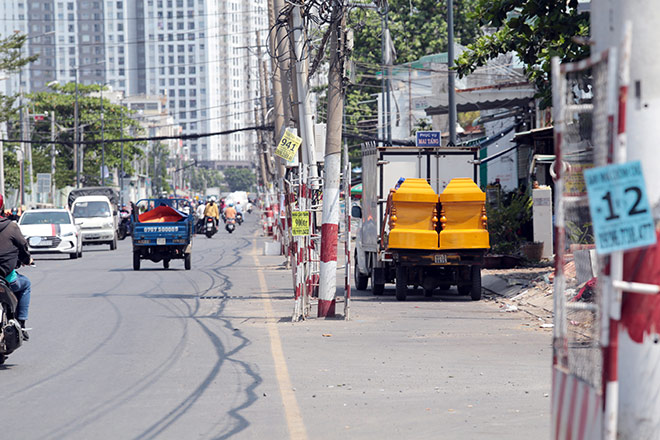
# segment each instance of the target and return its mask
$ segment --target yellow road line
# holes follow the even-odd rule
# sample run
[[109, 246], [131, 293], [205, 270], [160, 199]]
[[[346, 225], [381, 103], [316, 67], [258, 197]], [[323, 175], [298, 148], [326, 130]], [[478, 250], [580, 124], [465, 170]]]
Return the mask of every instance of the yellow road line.
[[255, 265], [257, 269], [263, 304], [266, 315], [266, 325], [268, 332], [270, 341], [272, 356], [274, 361], [275, 371], [283, 404], [288, 428], [291, 439], [298, 440], [307, 440], [307, 435], [306, 430], [300, 410], [291, 382], [282, 347], [281, 340], [273, 312], [271, 300], [267, 293], [268, 291], [267, 284], [258, 258], [256, 245], [257, 241], [255, 236], [253, 248], [253, 257]]

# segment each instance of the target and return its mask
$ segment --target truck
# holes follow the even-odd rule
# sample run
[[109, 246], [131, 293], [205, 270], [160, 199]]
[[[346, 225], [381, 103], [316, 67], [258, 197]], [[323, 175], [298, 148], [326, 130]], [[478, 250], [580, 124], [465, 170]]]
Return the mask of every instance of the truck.
[[191, 269], [192, 240], [194, 223], [190, 201], [183, 199], [162, 199], [141, 199], [135, 206], [132, 213], [133, 229], [132, 233], [133, 255], [133, 269], [137, 271], [141, 269], [141, 260], [146, 259], [156, 263], [162, 262], [164, 268], [169, 269], [171, 259], [183, 259], [185, 271]]
[[396, 283], [396, 300], [406, 300], [409, 286], [421, 287], [426, 296], [431, 296], [436, 288], [447, 290], [456, 285], [459, 294], [469, 295], [472, 300], [481, 300], [481, 270], [486, 252], [490, 247], [485, 206], [485, 195], [475, 183], [477, 176], [477, 151], [473, 148], [375, 146], [372, 142], [362, 145], [362, 195], [361, 204], [352, 208], [352, 215], [360, 219], [360, 225], [356, 234], [354, 280], [357, 290], [365, 290], [370, 280], [373, 295], [383, 295], [385, 283]]

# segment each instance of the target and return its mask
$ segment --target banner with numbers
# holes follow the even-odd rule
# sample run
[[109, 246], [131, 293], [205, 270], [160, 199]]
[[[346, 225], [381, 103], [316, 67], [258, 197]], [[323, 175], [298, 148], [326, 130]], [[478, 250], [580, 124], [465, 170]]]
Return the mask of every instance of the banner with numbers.
[[293, 211], [292, 214], [292, 236], [306, 236], [310, 234], [310, 216], [308, 211]]
[[290, 162], [294, 159], [300, 146], [302, 142], [302, 139], [292, 132], [286, 129], [274, 153], [285, 160]]
[[641, 163], [637, 161], [621, 164], [611, 165], [585, 170], [584, 175], [588, 192], [589, 204], [595, 235], [597, 252], [602, 255], [617, 251], [625, 250], [650, 245], [656, 243], [655, 225], [653, 220], [649, 203], [646, 196], [646, 188]]

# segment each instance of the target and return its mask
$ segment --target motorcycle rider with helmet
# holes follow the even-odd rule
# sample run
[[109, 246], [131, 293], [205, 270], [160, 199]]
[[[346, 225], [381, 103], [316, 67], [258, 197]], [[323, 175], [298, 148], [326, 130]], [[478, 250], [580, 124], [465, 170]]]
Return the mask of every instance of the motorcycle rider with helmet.
[[[6, 281], [11, 290], [16, 296], [18, 300], [17, 315], [16, 317], [23, 330], [23, 339], [28, 340], [29, 336], [25, 329], [25, 325], [28, 315], [31, 291], [31, 284], [29, 279], [25, 276], [16, 272], [16, 268], [21, 265], [30, 265], [33, 261], [28, 249], [28, 244], [16, 223], [4, 217], [0, 217], [0, 274]], [[0, 193], [0, 212], [4, 204], [4, 198]]]
[[214, 218], [215, 223], [216, 227], [218, 226], [219, 222], [219, 212], [218, 207], [215, 203], [215, 199], [211, 198], [206, 207], [204, 211], [204, 216], [206, 217], [210, 217]]

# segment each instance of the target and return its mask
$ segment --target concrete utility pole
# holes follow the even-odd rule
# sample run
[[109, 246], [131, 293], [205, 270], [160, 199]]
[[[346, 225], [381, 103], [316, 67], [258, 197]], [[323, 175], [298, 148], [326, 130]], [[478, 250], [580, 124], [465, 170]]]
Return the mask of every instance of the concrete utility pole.
[[303, 24], [301, 15], [300, 6], [292, 6], [292, 14], [293, 34], [295, 42], [294, 48], [296, 63], [295, 69], [296, 73], [296, 80], [298, 97], [297, 101], [299, 113], [299, 119], [300, 133], [303, 140], [303, 162], [309, 165], [309, 175], [312, 179], [318, 176], [313, 123], [314, 123], [313, 115], [311, 107], [311, 97], [309, 92], [308, 79], [308, 64], [307, 57], [305, 53], [305, 36], [303, 30]]
[[5, 184], [4, 161], [4, 141], [1, 140], [5, 138], [7, 131], [6, 126], [6, 122], [2, 122], [0, 125], [0, 194], [5, 195]]
[[[124, 141], [122, 140], [120, 145], [121, 151], [121, 160], [120, 179], [119, 177], [120, 183], [120, 204], [123, 204], [124, 190]], [[123, 117], [123, 111], [120, 115], [120, 138], [122, 139], [124, 138]]]
[[321, 235], [321, 255], [318, 310], [318, 317], [335, 317], [337, 255], [339, 208], [339, 194], [341, 154], [342, 124], [344, 105], [343, 74], [344, 52], [345, 12], [340, 0], [334, 0], [332, 10], [332, 19], [330, 41], [330, 67], [328, 79], [327, 128], [324, 177], [322, 222]]
[[76, 175], [76, 187], [80, 189], [81, 185], [79, 159], [79, 107], [78, 96], [79, 92], [78, 87], [78, 66], [75, 69], [75, 92], [74, 115], [74, 164]]
[[382, 34], [381, 39], [382, 61], [382, 94], [383, 102], [381, 102], [381, 106], [384, 115], [383, 122], [383, 139], [386, 139], [388, 145], [392, 145], [391, 122], [391, 108], [390, 85], [390, 67], [392, 60], [390, 43], [388, 18], [389, 8], [388, 0], [378, 0], [381, 17], [381, 30]]
[[55, 206], [56, 188], [56, 182], [55, 178], [56, 166], [56, 148], [55, 144], [56, 136], [56, 127], [55, 114], [54, 110], [51, 114], [51, 177], [50, 202]]
[[[649, 55], [655, 52], [660, 33], [660, 10], [654, 0], [638, 0], [633, 7], [628, 0], [601, 0], [591, 2], [591, 20], [592, 38], [595, 43], [595, 51], [600, 51], [622, 43], [626, 21], [632, 24], [632, 48], [630, 62], [630, 89], [626, 96], [626, 118], [618, 123], [624, 124], [627, 141], [627, 157], [619, 157], [619, 161], [641, 161], [648, 199], [657, 227], [660, 219], [660, 161], [657, 156], [656, 135], [655, 129], [660, 118], [660, 83], [657, 79], [660, 74], [660, 59]], [[611, 435], [623, 440], [660, 438], [660, 346], [657, 342], [660, 335], [660, 295], [654, 295], [625, 292], [622, 295], [621, 314], [617, 332], [610, 331], [610, 338], [618, 336], [618, 431]], [[641, 251], [645, 254], [639, 263], [642, 267], [627, 274], [627, 268], [635, 264], [632, 257], [633, 251], [624, 253], [624, 281], [645, 283], [658, 286], [660, 276], [657, 269], [660, 243]], [[653, 261], [654, 255], [656, 267], [649, 267], [649, 261]]]
[[[261, 114], [260, 116], [256, 105], [255, 107], [255, 124], [265, 126], [267, 123], [266, 119], [267, 111], [266, 88], [265, 84], [266, 80], [264, 65], [262, 61], [261, 42], [261, 38], [259, 32], [256, 32], [257, 54], [257, 62], [259, 85], [259, 94], [260, 100]], [[270, 181], [266, 167], [266, 160], [264, 148], [266, 141], [265, 131], [261, 130], [258, 133], [258, 144], [257, 151], [260, 167], [262, 184], [266, 194], [268, 193], [269, 181]]]
[[101, 122], [101, 144], [102, 154], [101, 177], [101, 185], [105, 187], [105, 152], [104, 129], [104, 117], [103, 94], [103, 84], [100, 87], [100, 100]]
[[448, 30], [448, 107], [449, 129], [449, 146], [455, 146], [457, 141], [456, 136], [457, 114], [455, 98], [455, 73], [453, 69], [454, 65], [454, 27], [453, 4], [453, 0], [448, 0], [447, 20]]
[[[286, 30], [282, 26], [275, 34], [271, 33], [275, 41], [271, 41], [272, 53], [275, 57], [273, 60], [274, 78], [274, 89], [276, 112], [276, 124], [275, 141], [277, 142], [282, 135], [284, 128], [288, 126], [292, 118], [291, 107], [291, 91], [289, 83], [290, 66], [289, 59], [290, 55], [289, 50], [289, 41], [286, 34]], [[284, 8], [284, 0], [273, 0], [273, 9], [270, 17], [272, 22], [271, 27], [275, 25], [280, 13]], [[284, 161], [277, 158], [279, 177], [283, 177], [285, 173], [285, 168]], [[278, 89], [279, 87], [279, 103], [277, 97]]]

